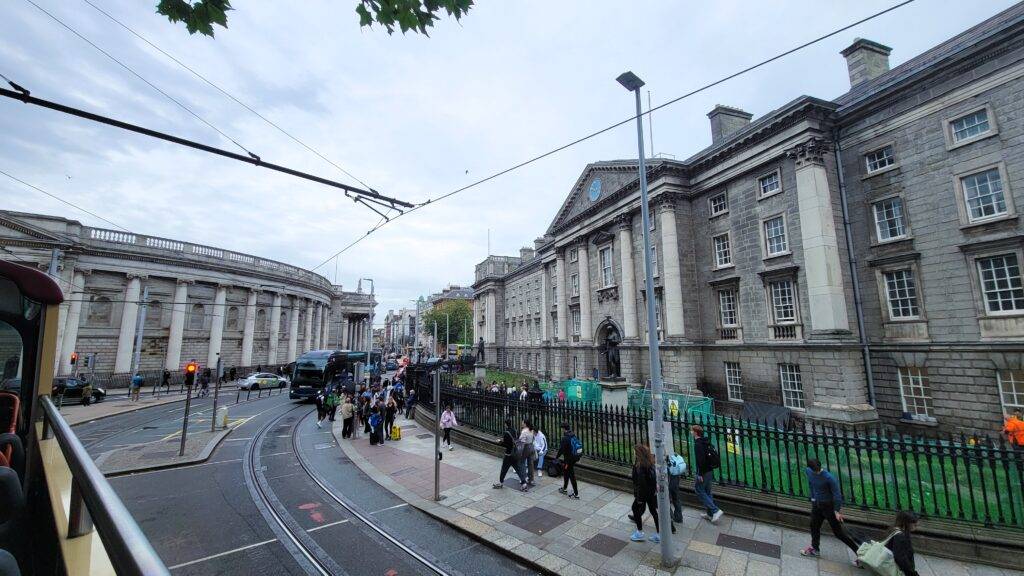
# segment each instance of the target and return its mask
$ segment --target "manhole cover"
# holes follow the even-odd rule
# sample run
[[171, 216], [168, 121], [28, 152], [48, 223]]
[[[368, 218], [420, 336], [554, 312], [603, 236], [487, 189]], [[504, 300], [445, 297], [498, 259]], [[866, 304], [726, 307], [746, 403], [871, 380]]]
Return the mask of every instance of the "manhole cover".
[[508, 518], [506, 522], [535, 534], [542, 535], [569, 520], [569, 518], [553, 512], [537, 507], [532, 507], [524, 511]]
[[607, 557], [612, 557], [620, 551], [627, 545], [626, 541], [611, 537], [604, 534], [598, 534], [593, 537], [582, 544], [581, 547]]
[[406, 467], [390, 473], [391, 476], [395, 477], [411, 473], [417, 471], [417, 467]]
[[717, 541], [717, 545], [773, 558], [779, 559], [781, 556], [781, 547], [777, 545], [760, 541], [727, 534], [719, 534]]

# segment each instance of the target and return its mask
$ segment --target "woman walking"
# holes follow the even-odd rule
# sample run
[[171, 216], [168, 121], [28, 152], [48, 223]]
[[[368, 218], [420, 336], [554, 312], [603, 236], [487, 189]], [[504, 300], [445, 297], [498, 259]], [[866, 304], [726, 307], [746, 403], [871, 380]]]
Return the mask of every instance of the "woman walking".
[[347, 393], [341, 406], [341, 416], [343, 421], [342, 438], [352, 438], [354, 416], [355, 412], [351, 397]]
[[458, 426], [458, 424], [451, 405], [446, 405], [441, 416], [440, 422], [443, 432], [443, 436], [442, 443], [447, 445], [449, 450], [453, 450], [453, 445], [451, 439], [451, 432], [452, 428]]
[[[635, 542], [640, 542], [646, 539], [654, 543], [660, 543], [660, 530], [657, 499], [657, 484], [654, 457], [647, 445], [639, 443], [634, 448], [635, 461], [632, 471], [632, 478], [634, 490], [634, 499], [630, 518], [636, 523], [636, 529], [629, 539]], [[655, 525], [656, 533], [647, 538], [643, 530], [643, 516], [645, 508], [649, 510]]]
[[899, 511], [896, 515], [891, 534], [886, 546], [893, 554], [894, 562], [904, 576], [920, 576], [916, 570], [913, 546], [911, 540], [911, 533], [916, 529], [919, 518], [916, 513], [909, 511]]
[[398, 410], [396, 401], [393, 397], [389, 397], [385, 405], [384, 412], [384, 428], [385, 438], [390, 441], [392, 438], [392, 430]]
[[[572, 431], [568, 422], [564, 422], [561, 426], [563, 431], [563, 434], [556, 457], [562, 459], [563, 465], [563, 487], [559, 489], [559, 492], [575, 499], [579, 499], [577, 483], [575, 472], [575, 465], [579, 460], [582, 454], [583, 449], [582, 444]], [[567, 492], [570, 481], [572, 485], [572, 493]]]
[[535, 454], [534, 443], [535, 438], [532, 430], [532, 426], [529, 420], [523, 419], [517, 446], [518, 451], [522, 468], [527, 479], [527, 485], [531, 487], [535, 486], [534, 477]]
[[535, 463], [534, 465], [538, 476], [539, 477], [543, 475], [544, 458], [548, 448], [546, 436], [544, 434], [539, 428], [533, 427], [534, 439]]
[[322, 422], [325, 418], [327, 413], [327, 397], [323, 389], [321, 389], [316, 394], [315, 399], [315, 403], [317, 414], [317, 424], [318, 428], [322, 428]]

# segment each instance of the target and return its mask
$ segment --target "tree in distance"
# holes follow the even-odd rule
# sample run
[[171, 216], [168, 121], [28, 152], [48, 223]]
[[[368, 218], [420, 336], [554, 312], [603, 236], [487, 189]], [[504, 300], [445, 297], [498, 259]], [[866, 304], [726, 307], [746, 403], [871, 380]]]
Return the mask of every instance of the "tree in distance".
[[[465, 300], [450, 300], [424, 312], [423, 317], [420, 322], [421, 329], [428, 334], [433, 334], [435, 322], [437, 327], [437, 337], [440, 351], [446, 350], [449, 343], [466, 344], [472, 344], [472, 329], [473, 315], [471, 303]], [[448, 332], [446, 336], [446, 319], [448, 323]], [[469, 334], [464, 333], [468, 329]]]
[[[420, 33], [429, 36], [427, 29], [433, 26], [442, 11], [458, 20], [469, 11], [473, 4], [473, 0], [359, 0], [355, 9], [362, 27], [370, 27], [375, 23], [384, 27], [390, 35], [398, 28], [403, 34], [407, 32]], [[156, 9], [157, 13], [165, 16], [173, 23], [183, 22], [190, 34], [199, 34], [214, 37], [214, 24], [227, 28], [227, 12], [233, 9], [229, 0], [159, 0]]]

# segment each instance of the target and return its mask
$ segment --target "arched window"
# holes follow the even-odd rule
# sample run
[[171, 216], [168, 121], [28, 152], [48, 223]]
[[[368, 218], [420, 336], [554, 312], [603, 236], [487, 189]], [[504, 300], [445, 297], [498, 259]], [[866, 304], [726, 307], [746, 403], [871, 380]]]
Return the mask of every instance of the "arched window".
[[88, 324], [96, 326], [107, 326], [111, 323], [112, 307], [110, 299], [105, 296], [93, 296], [90, 302], [87, 320]]
[[237, 306], [232, 306], [228, 308], [226, 316], [226, 328], [229, 330], [239, 330], [239, 310]]
[[265, 309], [258, 309], [256, 313], [256, 331], [268, 331], [267, 320], [267, 314]]
[[162, 309], [161, 302], [157, 300], [150, 300], [147, 305], [146, 310], [145, 328], [159, 328], [162, 324]]
[[189, 321], [189, 329], [196, 330], [202, 330], [205, 324], [205, 307], [201, 304], [197, 303], [192, 306]]
[[279, 333], [283, 332], [287, 332], [288, 320], [288, 314], [286, 311], [282, 311], [280, 315]]

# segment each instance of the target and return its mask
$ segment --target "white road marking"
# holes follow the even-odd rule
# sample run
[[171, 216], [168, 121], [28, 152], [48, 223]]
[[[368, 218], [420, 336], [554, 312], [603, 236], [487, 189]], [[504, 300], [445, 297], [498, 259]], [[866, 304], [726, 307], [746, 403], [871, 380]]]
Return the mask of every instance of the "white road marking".
[[229, 463], [242, 462], [241, 458], [233, 459], [190, 465], [186, 465], [161, 469], [151, 470], [128, 474], [125, 476], [132, 476], [166, 472], [184, 469]]
[[274, 538], [223, 552], [215, 554], [183, 563], [168, 567], [169, 570], [174, 570], [180, 568], [185, 567], [232, 554], [278, 541]]
[[349, 522], [351, 519], [344, 519], [340, 520], [308, 529], [307, 528], [307, 532], [312, 532], [316, 531], [333, 526], [338, 525]]
[[407, 506], [410, 504], [406, 503], [403, 503], [401, 504], [400, 504], [389, 507], [372, 512], [369, 514], [377, 514], [382, 512], [391, 510]]

